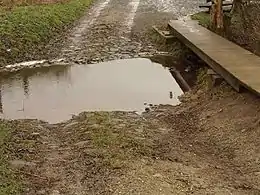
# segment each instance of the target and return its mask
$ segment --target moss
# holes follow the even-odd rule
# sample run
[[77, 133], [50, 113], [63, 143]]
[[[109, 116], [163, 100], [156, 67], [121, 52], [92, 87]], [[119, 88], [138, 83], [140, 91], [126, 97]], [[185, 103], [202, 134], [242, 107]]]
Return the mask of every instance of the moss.
[[67, 26], [71, 24], [83, 14], [85, 10], [90, 4], [92, 0], [72, 0], [65, 3], [38, 5], [22, 6], [16, 7], [11, 11], [3, 11], [2, 9], [2, 14], [0, 16], [0, 56], [2, 56], [0, 59], [0, 65], [14, 62], [19, 61], [27, 56], [32, 56], [29, 54], [40, 50], [41, 46], [49, 42], [51, 38], [55, 37], [55, 36], [60, 34]]
[[197, 13], [191, 16], [192, 19], [194, 20], [198, 20], [199, 24], [207, 28], [210, 26], [210, 17], [209, 13], [205, 12], [201, 12]]
[[20, 179], [14, 173], [9, 166], [8, 159], [8, 151], [6, 147], [8, 144], [10, 138], [11, 132], [10, 127], [2, 121], [1, 120], [0, 127], [0, 182], [0, 195], [19, 194], [20, 194], [22, 188], [22, 184], [20, 183]]

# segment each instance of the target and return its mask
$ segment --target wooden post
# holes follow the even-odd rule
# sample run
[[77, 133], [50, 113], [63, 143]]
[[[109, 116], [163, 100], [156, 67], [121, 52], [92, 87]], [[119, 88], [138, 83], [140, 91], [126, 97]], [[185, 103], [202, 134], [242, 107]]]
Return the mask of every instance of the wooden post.
[[223, 13], [222, 4], [223, 0], [214, 0], [212, 3], [212, 7], [210, 15], [211, 21], [211, 26], [210, 24], [211, 29], [217, 33], [222, 34], [223, 32], [224, 27], [223, 22]]

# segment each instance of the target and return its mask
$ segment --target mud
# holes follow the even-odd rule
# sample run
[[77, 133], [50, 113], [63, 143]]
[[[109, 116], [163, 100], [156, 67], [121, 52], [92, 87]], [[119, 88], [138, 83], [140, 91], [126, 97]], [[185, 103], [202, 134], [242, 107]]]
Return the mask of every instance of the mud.
[[139, 57], [144, 57], [159, 54], [161, 52], [153, 42], [147, 40], [147, 31], [151, 30], [152, 25], [157, 24], [167, 23], [168, 20], [173, 19], [194, 13], [198, 10], [198, 5], [200, 1], [194, 1], [176, 2], [171, 1], [167, 2], [135, 1], [105, 0], [107, 1], [98, 1], [79, 22], [70, 32], [67, 37], [59, 47], [55, 46], [56, 49], [51, 53], [56, 53], [56, 56], [50, 55], [52, 57], [65, 59], [68, 62], [73, 62], [81, 64], [89, 63], [96, 63], [104, 61], [119, 59], [125, 59]]
[[178, 106], [161, 106], [155, 111], [140, 115], [130, 112], [99, 112], [93, 113], [85, 112], [64, 123], [51, 125], [37, 121], [24, 120], [9, 122], [12, 128], [11, 144], [7, 145], [9, 153], [9, 159], [15, 171], [19, 173], [26, 188], [25, 194], [157, 194], [237, 194], [260, 194], [259, 181], [259, 138], [260, 130], [259, 121], [260, 105], [258, 99], [249, 94], [238, 95], [229, 87], [223, 85], [208, 91], [203, 88], [186, 93], [181, 99], [185, 102]]

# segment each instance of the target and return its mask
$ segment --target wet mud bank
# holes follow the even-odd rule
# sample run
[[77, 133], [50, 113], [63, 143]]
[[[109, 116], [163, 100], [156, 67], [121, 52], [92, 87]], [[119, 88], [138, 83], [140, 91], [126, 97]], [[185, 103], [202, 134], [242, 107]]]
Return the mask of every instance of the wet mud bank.
[[141, 115], [131, 112], [84, 112], [67, 121], [53, 125], [35, 120], [25, 120], [5, 121], [6, 127], [10, 128], [10, 144], [5, 144], [6, 163], [11, 166], [23, 187], [25, 194], [71, 194], [81, 192], [100, 194], [126, 194], [130, 192], [134, 194], [176, 194], [180, 193], [191, 194], [259, 194], [259, 144], [260, 130], [259, 126], [260, 108], [259, 100], [249, 94], [237, 94], [228, 86], [222, 85], [210, 90], [202, 88], [193, 89], [184, 95], [185, 101], [178, 106], [162, 105], [152, 112], [147, 112]]

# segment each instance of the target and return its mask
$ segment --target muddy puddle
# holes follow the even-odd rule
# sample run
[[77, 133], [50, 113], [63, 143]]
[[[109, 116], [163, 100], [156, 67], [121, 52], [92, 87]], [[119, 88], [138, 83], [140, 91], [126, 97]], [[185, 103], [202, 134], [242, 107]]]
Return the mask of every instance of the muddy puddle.
[[1, 99], [0, 109], [2, 118], [13, 119], [40, 119], [52, 123], [56, 123], [71, 118], [73, 114], [77, 114], [83, 111], [134, 111], [141, 112], [145, 110], [147, 105], [151, 104], [155, 105], [162, 104], [168, 104], [175, 105], [179, 103], [178, 97], [183, 93], [181, 89], [169, 71], [161, 65], [150, 61], [149, 59], [132, 59], [128, 60], [120, 60], [91, 65], [65, 66], [55, 66], [46, 68], [22, 71], [17, 74], [8, 76], [1, 79]]

